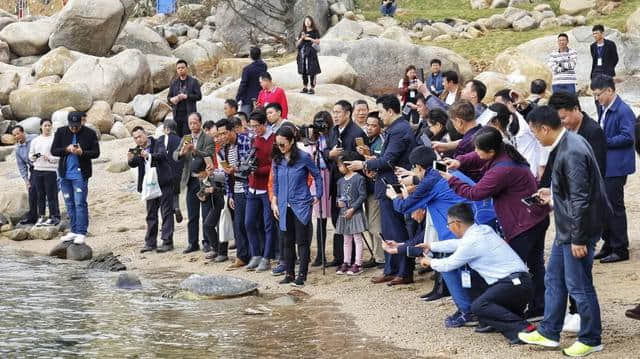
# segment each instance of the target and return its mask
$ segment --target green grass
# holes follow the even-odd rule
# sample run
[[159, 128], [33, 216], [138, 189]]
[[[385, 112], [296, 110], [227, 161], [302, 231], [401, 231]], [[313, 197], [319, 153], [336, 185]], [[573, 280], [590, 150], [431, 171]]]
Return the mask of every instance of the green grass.
[[[423, 44], [448, 48], [465, 57], [473, 63], [476, 71], [482, 71], [493, 61], [496, 55], [507, 49], [536, 38], [571, 30], [571, 26], [544, 30], [537, 29], [525, 32], [515, 32], [511, 30], [490, 30], [487, 35], [474, 40], [460, 39], [443, 42], [428, 42]], [[457, 18], [472, 21], [481, 18], [489, 17], [494, 14], [504, 12], [504, 9], [489, 9], [475, 10], [471, 9], [469, 0], [397, 0], [399, 7], [397, 18], [403, 26], [409, 27], [418, 19], [427, 19], [437, 21], [441, 21], [446, 18]], [[622, 1], [621, 5], [610, 15], [598, 17], [587, 22], [588, 26], [598, 23], [623, 31], [627, 18], [640, 5], [640, 1]], [[356, 0], [356, 5], [368, 20], [374, 20], [380, 16], [379, 9], [380, 0]], [[551, 5], [555, 13], [559, 14], [559, 0], [544, 1]], [[530, 10], [537, 5], [544, 2], [537, 2], [527, 7]]]

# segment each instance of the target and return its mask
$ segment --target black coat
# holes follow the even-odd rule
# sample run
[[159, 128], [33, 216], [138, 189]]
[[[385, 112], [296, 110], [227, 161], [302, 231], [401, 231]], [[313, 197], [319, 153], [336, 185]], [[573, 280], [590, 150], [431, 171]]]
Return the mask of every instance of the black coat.
[[[172, 173], [174, 180], [180, 180], [182, 175], [183, 165], [184, 165], [182, 161], [175, 161], [172, 155], [179, 147], [181, 142], [181, 138], [172, 133], [168, 135], [169, 137], [168, 144], [165, 148], [165, 152], [167, 153], [169, 166], [171, 167]], [[157, 141], [164, 145], [166, 135], [161, 135]]]
[[[149, 136], [147, 141], [150, 141], [151, 153], [151, 167], [155, 167], [157, 172], [159, 185], [163, 187], [171, 184], [173, 180], [173, 174], [168, 159], [167, 151], [164, 145], [164, 143], [154, 139], [153, 137]], [[128, 161], [128, 165], [132, 168], [138, 167], [138, 175], [137, 188], [138, 192], [142, 192], [142, 184], [145, 173], [145, 160], [139, 156], [134, 156], [132, 160]]]
[[605, 38], [604, 42], [604, 46], [602, 58], [602, 66], [597, 66], [597, 61], [598, 57], [597, 50], [597, 45], [595, 42], [591, 44], [590, 49], [592, 59], [591, 78], [598, 74], [604, 74], [613, 77], [616, 75], [615, 68], [619, 60], [616, 46], [614, 42]]
[[553, 165], [552, 182], [554, 212], [556, 227], [556, 242], [560, 244], [593, 245], [600, 239], [603, 229], [603, 220], [611, 210], [606, 194], [603, 178], [600, 174], [595, 156], [587, 141], [582, 136], [566, 131], [556, 148], [552, 152], [556, 157]]
[[356, 138], [361, 136], [367, 145], [368, 138], [363, 130], [350, 119], [349, 122], [341, 133], [339, 131], [338, 126], [332, 127], [327, 137], [327, 148], [323, 151], [323, 155], [327, 163], [331, 173], [330, 193], [335, 196], [337, 188], [337, 180], [343, 176], [339, 171], [334, 160], [329, 159], [329, 152], [336, 146], [343, 149], [343, 153], [350, 152], [356, 152]]
[[[201, 100], [202, 97], [200, 83], [194, 78], [190, 76], [187, 76], [186, 81], [186, 93], [188, 97], [184, 102], [186, 103], [186, 111], [187, 115], [197, 111], [196, 102]], [[175, 78], [171, 83], [168, 94], [167, 99], [168, 103], [172, 106], [173, 110], [174, 120], [176, 117], [176, 111], [179, 105], [174, 105], [170, 102], [170, 98], [174, 97], [180, 93], [180, 82], [179, 78]]]
[[242, 103], [246, 105], [248, 104], [252, 105], [252, 100], [257, 99], [261, 88], [259, 81], [259, 76], [267, 71], [267, 65], [259, 58], [243, 68], [242, 74], [236, 97], [236, 101], [242, 101]]
[[[100, 153], [99, 145], [96, 133], [91, 129], [83, 125], [77, 133], [77, 143], [83, 152], [79, 159], [79, 165], [83, 178], [86, 180], [92, 176], [92, 164], [91, 160], [99, 157]], [[65, 177], [67, 161], [69, 154], [65, 149], [72, 144], [73, 134], [68, 126], [57, 129], [52, 143], [51, 154], [60, 158], [59, 162], [58, 171], [59, 177]]]
[[[316, 50], [312, 45], [311, 41], [303, 40], [298, 46], [297, 62], [298, 68], [298, 74], [304, 74], [314, 76], [322, 72], [321, 71], [318, 58], [318, 54]], [[307, 36], [308, 36], [314, 39], [319, 39], [319, 32], [315, 31], [307, 32]], [[305, 64], [305, 58], [306, 60], [306, 67]]]

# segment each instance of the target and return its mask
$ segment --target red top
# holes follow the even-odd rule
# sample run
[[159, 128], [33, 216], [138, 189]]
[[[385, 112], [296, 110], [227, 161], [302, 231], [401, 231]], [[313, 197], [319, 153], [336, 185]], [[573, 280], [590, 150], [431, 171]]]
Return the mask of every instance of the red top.
[[282, 108], [282, 113], [281, 115], [282, 119], [287, 119], [288, 113], [288, 105], [285, 92], [282, 88], [274, 87], [269, 91], [262, 89], [259, 93], [256, 104], [257, 107], [266, 107], [270, 103], [278, 103]]
[[271, 155], [276, 136], [272, 133], [266, 140], [262, 135], [255, 138], [253, 145], [256, 149], [257, 169], [249, 176], [248, 180], [249, 180], [248, 184], [250, 188], [258, 190], [267, 190], [272, 161]]

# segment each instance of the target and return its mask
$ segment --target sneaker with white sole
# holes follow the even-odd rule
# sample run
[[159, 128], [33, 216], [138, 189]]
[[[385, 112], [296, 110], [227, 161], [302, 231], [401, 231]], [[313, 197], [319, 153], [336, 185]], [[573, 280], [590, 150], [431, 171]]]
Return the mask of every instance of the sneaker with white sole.
[[78, 235], [72, 232], [68, 232], [68, 233], [61, 237], [60, 236], [60, 241], [63, 242], [73, 241], [74, 240], [77, 235], [78, 237]]
[[598, 352], [603, 350], [603, 345], [593, 346], [589, 346], [578, 341], [577, 341], [569, 347], [562, 350], [563, 354], [570, 357], [583, 357], [588, 355], [592, 353]]
[[580, 326], [581, 322], [579, 313], [573, 314], [567, 313], [565, 317], [563, 326], [562, 330], [563, 332], [572, 333], [578, 333], [580, 330]]
[[86, 237], [85, 235], [77, 234], [75, 238], [73, 240], [74, 244], [84, 244], [86, 239]]
[[44, 226], [47, 220], [47, 218], [43, 216], [40, 216], [35, 224], [36, 227], [39, 227]]
[[533, 345], [537, 345], [549, 348], [556, 348], [559, 346], [559, 342], [547, 338], [543, 336], [536, 330], [529, 332], [522, 332], [518, 333], [518, 337], [522, 342]]

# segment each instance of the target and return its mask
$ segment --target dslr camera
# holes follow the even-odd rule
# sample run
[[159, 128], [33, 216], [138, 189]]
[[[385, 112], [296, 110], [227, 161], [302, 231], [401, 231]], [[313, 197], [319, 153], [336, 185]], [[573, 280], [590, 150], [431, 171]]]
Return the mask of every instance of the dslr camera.
[[137, 146], [133, 148], [130, 148], [129, 151], [131, 153], [135, 156], [140, 156], [143, 149]]
[[258, 166], [256, 155], [256, 149], [254, 146], [250, 151], [248, 157], [243, 161], [241, 161], [235, 174], [235, 179], [242, 181], [248, 181], [248, 176], [256, 170]]
[[318, 118], [313, 121], [313, 123], [309, 125], [304, 125], [300, 127], [300, 131], [301, 137], [305, 146], [314, 145], [316, 144], [317, 140], [315, 139], [318, 135], [326, 133], [330, 125], [322, 118]]

